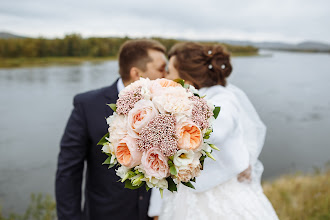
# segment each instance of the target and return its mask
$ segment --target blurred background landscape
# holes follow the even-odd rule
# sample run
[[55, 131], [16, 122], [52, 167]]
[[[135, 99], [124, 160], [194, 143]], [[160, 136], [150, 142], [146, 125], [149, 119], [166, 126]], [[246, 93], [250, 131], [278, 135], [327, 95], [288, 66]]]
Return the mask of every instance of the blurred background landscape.
[[[228, 81], [243, 89], [251, 100], [267, 127], [267, 137], [260, 158], [264, 165], [263, 183], [264, 189], [281, 219], [330, 219], [330, 148], [329, 144], [330, 118], [330, 32], [327, 22], [330, 18], [330, 2], [319, 0], [312, 2], [303, 0], [279, 1], [238, 1], [227, 2], [207, 1], [199, 4], [186, 1], [159, 3], [147, 1], [137, 3], [132, 1], [114, 3], [98, 0], [92, 4], [87, 2], [37, 1], [25, 2], [21, 0], [11, 2], [0, 0], [0, 219], [55, 219], [54, 185], [59, 142], [72, 108], [72, 99], [75, 94], [106, 86], [114, 82], [118, 77], [117, 53], [121, 44], [130, 39], [146, 37], [158, 40], [168, 49], [176, 43], [183, 41], [197, 41], [203, 43], [218, 43], [224, 45], [232, 54], [233, 72]], [[58, 7], [62, 4], [68, 8]]]

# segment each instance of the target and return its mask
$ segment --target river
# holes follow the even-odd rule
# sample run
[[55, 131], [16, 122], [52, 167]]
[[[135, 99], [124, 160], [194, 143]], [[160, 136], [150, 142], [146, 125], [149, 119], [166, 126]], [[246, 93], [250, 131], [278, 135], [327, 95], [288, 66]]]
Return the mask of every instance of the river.
[[[4, 214], [14, 211], [21, 213], [25, 210], [28, 204], [30, 193], [45, 193], [54, 195], [54, 186], [57, 157], [59, 150], [59, 142], [69, 115], [72, 109], [72, 99], [75, 94], [89, 90], [109, 85], [118, 77], [118, 64], [115, 60], [99, 63], [92, 63], [88, 62], [75, 66], [56, 66], [33, 68], [0, 69], [0, 205], [2, 205]], [[262, 56], [250, 57], [237, 57], [232, 59], [233, 72], [228, 81], [243, 89], [248, 95], [267, 127], [267, 135], [265, 145], [260, 157], [265, 167], [263, 179], [271, 179], [284, 174], [300, 171], [305, 172], [310, 172], [325, 165], [330, 159], [330, 127], [330, 54], [324, 54], [261, 51]]]

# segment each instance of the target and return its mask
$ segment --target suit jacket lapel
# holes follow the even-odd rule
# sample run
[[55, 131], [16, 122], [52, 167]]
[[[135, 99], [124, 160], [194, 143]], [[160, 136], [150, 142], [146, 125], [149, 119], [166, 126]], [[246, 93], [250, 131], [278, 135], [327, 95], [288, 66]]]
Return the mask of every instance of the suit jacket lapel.
[[108, 106], [106, 104], [115, 104], [118, 98], [118, 94], [117, 83], [119, 79], [117, 79], [112, 85], [105, 90], [105, 94], [104, 95], [106, 99], [105, 107], [106, 107], [106, 112], [107, 116], [109, 116], [113, 114], [113, 113], [112, 109]]

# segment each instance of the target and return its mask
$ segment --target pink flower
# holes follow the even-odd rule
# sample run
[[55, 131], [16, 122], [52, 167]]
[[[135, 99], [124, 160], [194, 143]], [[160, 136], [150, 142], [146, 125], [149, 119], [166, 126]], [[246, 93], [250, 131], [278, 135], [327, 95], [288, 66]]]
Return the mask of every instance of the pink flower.
[[140, 164], [141, 164], [141, 162], [142, 152], [139, 151], [135, 140], [129, 136], [125, 136], [118, 144], [115, 148], [115, 152], [118, 162], [124, 166], [128, 167], [126, 168], [131, 168]]
[[166, 178], [168, 176], [169, 170], [168, 162], [168, 158], [163, 155], [161, 151], [157, 148], [152, 148], [147, 151], [143, 152], [142, 158], [141, 162], [147, 175], [148, 176], [152, 176], [158, 179]]
[[179, 149], [183, 149], [196, 151], [200, 148], [202, 144], [202, 140], [203, 136], [201, 131], [199, 127], [194, 123], [191, 121], [187, 121], [180, 124], [179, 123], [177, 127], [178, 145]]
[[152, 102], [148, 100], [140, 100], [135, 104], [133, 109], [128, 113], [128, 133], [131, 137], [138, 138], [142, 130], [152, 119], [158, 115], [158, 112]]

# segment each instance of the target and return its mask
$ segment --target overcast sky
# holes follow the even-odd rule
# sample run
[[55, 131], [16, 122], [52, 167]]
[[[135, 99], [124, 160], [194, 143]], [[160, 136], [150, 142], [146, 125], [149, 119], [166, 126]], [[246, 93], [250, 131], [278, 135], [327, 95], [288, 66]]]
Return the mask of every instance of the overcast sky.
[[225, 1], [209, 0], [198, 1], [188, 0], [147, 1], [141, 0], [128, 1], [122, 0], [91, 0], [87, 1], [81, 0], [0, 0], [0, 30], [33, 37], [62, 37], [66, 34], [73, 33], [80, 33], [83, 37], [96, 36], [118, 36], [143, 37], [156, 36], [177, 38], [215, 40], [223, 39], [238, 40], [267, 41], [279, 41], [295, 43], [308, 40], [330, 43], [330, 0], [229, 0]]

